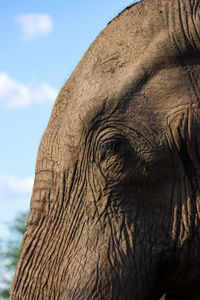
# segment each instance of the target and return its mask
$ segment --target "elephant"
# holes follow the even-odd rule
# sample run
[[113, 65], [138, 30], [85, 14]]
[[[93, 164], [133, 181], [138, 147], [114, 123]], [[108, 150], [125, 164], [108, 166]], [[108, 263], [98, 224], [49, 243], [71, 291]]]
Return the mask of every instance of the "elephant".
[[199, 300], [200, 298], [200, 297], [196, 296], [198, 297], [193, 296], [195, 297], [188, 297], [173, 295], [171, 295], [167, 294], [169, 295], [165, 295], [159, 300]]
[[27, 299], [82, 300], [159, 300], [165, 293], [167, 299], [197, 299], [200, 293], [200, 129], [200, 0], [143, 0], [128, 7], [112, 20], [90, 46], [61, 90], [57, 98], [46, 130], [40, 143], [35, 172], [35, 178], [26, 231], [22, 242], [19, 259], [11, 290], [11, 300]]

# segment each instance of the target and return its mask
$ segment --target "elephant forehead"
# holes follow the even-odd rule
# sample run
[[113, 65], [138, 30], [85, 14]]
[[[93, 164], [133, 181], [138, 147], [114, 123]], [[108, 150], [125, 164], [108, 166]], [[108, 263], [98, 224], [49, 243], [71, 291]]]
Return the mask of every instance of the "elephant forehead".
[[[169, 76], [174, 73], [175, 75], [174, 66], [179, 63], [179, 74], [187, 72], [184, 65], [189, 64], [199, 46], [199, 41], [197, 31], [199, 24], [198, 16], [199, 4], [195, 1], [166, 1], [143, 1], [127, 10], [109, 24], [106, 28], [97, 38], [86, 53], [77, 67], [74, 73], [75, 79], [75, 86], [73, 96], [68, 102], [70, 112], [74, 111], [73, 117], [78, 119], [89, 111], [97, 111], [103, 105], [110, 99], [110, 105], [116, 105], [116, 102], [123, 104], [123, 96], [130, 92], [132, 93], [138, 93], [138, 88], [142, 88], [148, 81], [163, 69], [169, 71]], [[172, 86], [176, 86], [177, 80], [171, 83]], [[159, 83], [159, 75], [155, 78]], [[168, 89], [164, 87], [163, 90]]]
[[148, 7], [141, 2], [137, 6], [133, 6], [130, 11], [126, 11], [107, 26], [100, 34], [90, 47], [75, 70], [76, 74], [76, 87], [74, 93], [74, 101], [85, 104], [88, 100], [97, 98], [103, 94], [113, 94], [117, 95], [135, 84], [139, 80], [150, 72], [155, 70], [158, 65], [168, 58], [165, 52], [166, 44], [168, 37], [168, 32], [165, 26], [164, 20], [159, 13], [159, 8], [155, 9], [154, 17], [148, 13]]

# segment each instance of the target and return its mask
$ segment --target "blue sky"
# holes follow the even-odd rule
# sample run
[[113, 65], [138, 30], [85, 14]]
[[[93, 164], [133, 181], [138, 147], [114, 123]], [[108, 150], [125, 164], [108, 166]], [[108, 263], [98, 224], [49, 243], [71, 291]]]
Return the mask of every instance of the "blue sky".
[[11, 221], [18, 212], [28, 209], [30, 200], [36, 159], [39, 143], [48, 121], [56, 95], [73, 70], [80, 59], [91, 43], [108, 22], [123, 9], [136, 1], [124, 0], [80, 0], [74, 1], [56, 0], [0, 0], [0, 38], [1, 42], [0, 51], [0, 143], [0, 236], [6, 235], [5, 223]]

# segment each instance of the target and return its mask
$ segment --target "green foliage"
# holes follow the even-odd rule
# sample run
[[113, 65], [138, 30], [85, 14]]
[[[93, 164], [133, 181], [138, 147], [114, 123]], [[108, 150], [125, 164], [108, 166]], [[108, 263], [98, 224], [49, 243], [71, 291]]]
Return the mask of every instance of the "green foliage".
[[9, 234], [9, 238], [0, 241], [0, 299], [9, 299], [9, 292], [12, 280], [16, 267], [18, 260], [19, 252], [22, 238], [25, 231], [26, 225], [26, 221], [28, 213], [20, 213], [8, 227]]

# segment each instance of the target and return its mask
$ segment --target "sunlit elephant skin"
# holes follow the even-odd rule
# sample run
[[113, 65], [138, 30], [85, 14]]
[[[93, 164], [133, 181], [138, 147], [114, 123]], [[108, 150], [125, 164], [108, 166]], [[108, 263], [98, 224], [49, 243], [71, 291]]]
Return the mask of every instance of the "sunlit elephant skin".
[[22, 244], [19, 261], [11, 290], [11, 299], [94, 300], [157, 300], [165, 293], [182, 296], [200, 296], [200, 199], [199, 195], [200, 179], [200, 111], [199, 107], [200, 95], [200, 0], [145, 0], [126, 9], [105, 28], [90, 47], [62, 89], [57, 99], [48, 125], [41, 142], [38, 154], [35, 179], [27, 228]]

